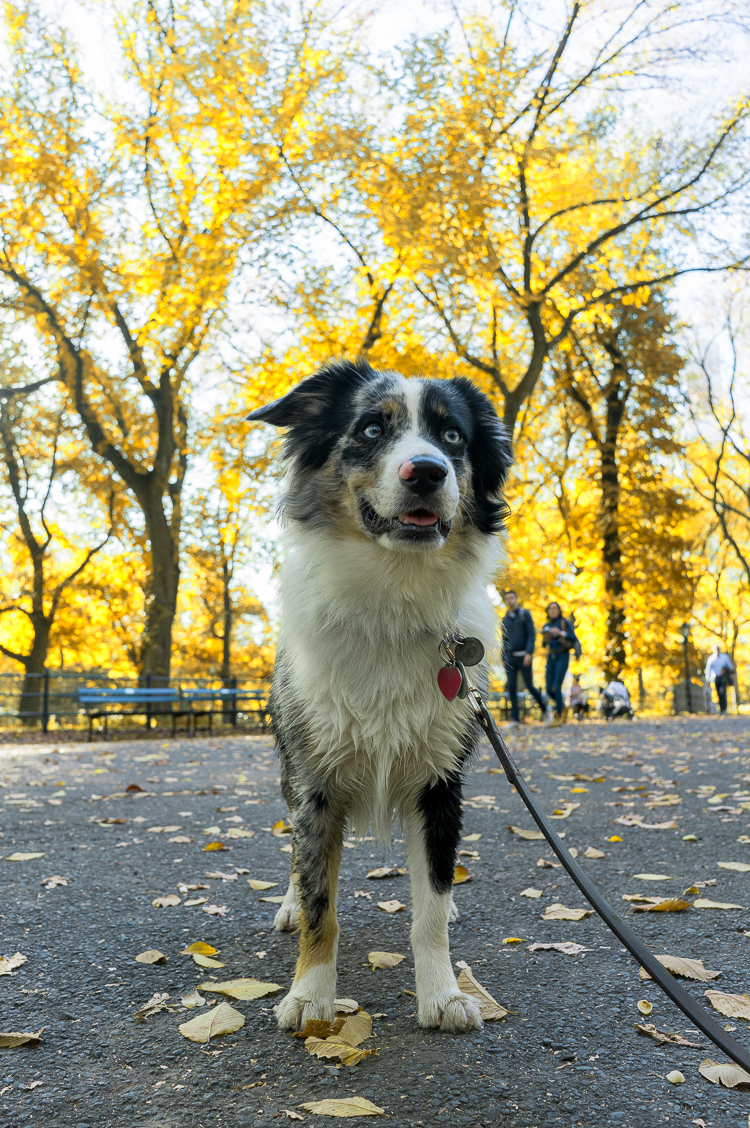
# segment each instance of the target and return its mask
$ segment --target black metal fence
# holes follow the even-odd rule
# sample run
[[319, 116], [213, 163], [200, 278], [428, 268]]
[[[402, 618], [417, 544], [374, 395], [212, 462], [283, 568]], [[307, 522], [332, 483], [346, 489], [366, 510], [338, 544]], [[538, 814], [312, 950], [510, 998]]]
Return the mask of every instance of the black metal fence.
[[[45, 733], [52, 729], [68, 729], [88, 726], [88, 715], [79, 700], [79, 690], [86, 688], [113, 689], [136, 689], [215, 690], [217, 694], [213, 715], [214, 721], [234, 726], [239, 723], [265, 729], [267, 724], [268, 683], [252, 679], [230, 678], [159, 677], [148, 673], [139, 678], [116, 677], [104, 671], [73, 672], [46, 669], [42, 674], [0, 674], [0, 728], [39, 728]], [[147, 727], [162, 715], [146, 710], [143, 715]], [[133, 724], [133, 718], [126, 716], [119, 718], [120, 724]]]

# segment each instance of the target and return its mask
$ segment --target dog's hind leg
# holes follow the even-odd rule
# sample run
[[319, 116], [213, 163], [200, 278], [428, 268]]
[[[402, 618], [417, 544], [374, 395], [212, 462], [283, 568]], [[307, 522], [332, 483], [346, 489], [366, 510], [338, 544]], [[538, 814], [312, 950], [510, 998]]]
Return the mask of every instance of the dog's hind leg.
[[293, 867], [300, 907], [300, 952], [291, 989], [276, 1009], [278, 1024], [285, 1029], [303, 1029], [309, 1019], [333, 1020], [336, 979], [336, 962], [338, 935], [336, 908], [338, 877], [346, 817], [344, 809], [321, 792], [298, 797], [294, 815]]
[[415, 963], [419, 1024], [425, 1027], [438, 1027], [444, 1032], [457, 1033], [480, 1028], [482, 1021], [477, 1004], [459, 989], [451, 964], [448, 937], [448, 926], [452, 903], [451, 888], [461, 824], [461, 783], [457, 776], [424, 789], [407, 821], [407, 842], [413, 909], [411, 940]]

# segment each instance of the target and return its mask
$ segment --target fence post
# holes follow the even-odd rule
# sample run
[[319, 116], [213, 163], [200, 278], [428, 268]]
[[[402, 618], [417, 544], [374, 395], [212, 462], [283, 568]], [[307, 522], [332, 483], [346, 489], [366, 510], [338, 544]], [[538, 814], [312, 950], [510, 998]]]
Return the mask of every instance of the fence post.
[[231, 679], [231, 687], [235, 692], [232, 698], [233, 709], [232, 710], [232, 725], [236, 728], [237, 722], [237, 698], [236, 694], [238, 677], [234, 675]]
[[[149, 699], [146, 704], [146, 726], [150, 731], [151, 725], [151, 703]], [[146, 676], [146, 689], [151, 688], [152, 678], [151, 671], [147, 669]]]
[[45, 735], [48, 731], [49, 715], [49, 670], [45, 667], [43, 675], [44, 680], [43, 689], [42, 716], [42, 730]]

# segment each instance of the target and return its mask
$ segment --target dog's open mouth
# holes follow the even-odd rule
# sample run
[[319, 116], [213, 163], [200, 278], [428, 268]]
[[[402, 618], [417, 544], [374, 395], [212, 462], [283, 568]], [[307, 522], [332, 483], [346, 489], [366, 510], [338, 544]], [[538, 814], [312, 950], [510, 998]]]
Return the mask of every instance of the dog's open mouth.
[[364, 503], [361, 510], [362, 521], [367, 530], [376, 535], [395, 533], [414, 539], [418, 539], [433, 536], [437, 533], [444, 538], [448, 536], [452, 522], [441, 519], [437, 513], [426, 508], [419, 508], [401, 513], [397, 517], [389, 518], [380, 516], [368, 503]]

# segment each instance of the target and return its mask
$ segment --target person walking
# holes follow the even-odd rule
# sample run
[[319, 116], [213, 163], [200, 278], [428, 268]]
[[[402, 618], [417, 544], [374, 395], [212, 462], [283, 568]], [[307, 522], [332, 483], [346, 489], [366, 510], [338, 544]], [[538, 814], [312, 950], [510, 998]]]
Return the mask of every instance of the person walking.
[[539, 690], [534, 686], [532, 664], [536, 633], [531, 613], [520, 606], [517, 594], [513, 589], [503, 592], [503, 597], [507, 610], [502, 622], [503, 648], [503, 659], [506, 676], [506, 686], [511, 702], [511, 721], [516, 724], [520, 723], [517, 683], [518, 673], [521, 672], [528, 690], [540, 708], [543, 721], [547, 716], [544, 700]]
[[568, 704], [578, 722], [585, 716], [588, 715], [590, 707], [588, 701], [584, 698], [583, 691], [580, 682], [580, 675], [577, 674], [573, 676], [573, 682], [570, 688], [568, 696]]
[[546, 668], [546, 691], [549, 698], [554, 700], [555, 706], [556, 724], [562, 723], [563, 706], [562, 685], [569, 666], [570, 650], [578, 648], [578, 642], [571, 622], [563, 616], [559, 603], [552, 601], [547, 608], [547, 620], [542, 629], [543, 644], [548, 648]]
[[727, 686], [732, 683], [735, 668], [729, 655], [722, 651], [717, 642], [713, 647], [705, 668], [705, 679], [707, 683], [713, 681], [717, 694], [720, 714], [724, 716], [727, 712]]

